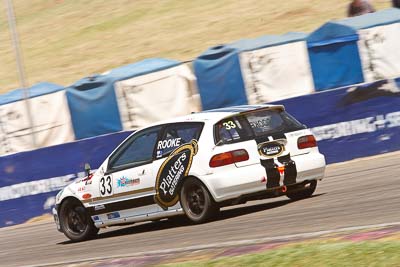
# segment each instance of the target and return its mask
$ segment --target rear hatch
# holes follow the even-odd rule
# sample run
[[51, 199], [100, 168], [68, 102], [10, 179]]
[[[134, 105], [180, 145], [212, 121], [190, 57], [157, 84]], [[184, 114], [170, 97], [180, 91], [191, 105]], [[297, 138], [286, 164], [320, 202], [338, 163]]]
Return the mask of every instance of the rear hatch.
[[226, 151], [234, 151], [240, 149], [245, 149], [249, 155], [249, 160], [234, 163], [238, 167], [247, 166], [253, 164], [260, 164], [260, 159], [269, 158], [276, 158], [287, 155], [291, 157], [303, 154], [309, 153], [311, 149], [306, 147], [299, 148], [298, 140], [303, 141], [304, 137], [312, 133], [302, 124], [285, 111], [282, 106], [276, 106], [272, 107], [259, 109], [226, 118], [215, 124], [214, 133], [215, 143]]

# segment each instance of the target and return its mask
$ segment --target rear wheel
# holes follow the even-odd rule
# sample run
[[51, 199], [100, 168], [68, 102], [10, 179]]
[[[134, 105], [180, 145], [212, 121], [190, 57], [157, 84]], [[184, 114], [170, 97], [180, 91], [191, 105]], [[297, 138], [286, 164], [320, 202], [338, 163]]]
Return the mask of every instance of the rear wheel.
[[89, 239], [94, 237], [98, 233], [99, 229], [95, 227], [93, 222], [85, 209], [79, 200], [71, 198], [64, 201], [60, 209], [60, 220], [61, 228], [67, 238], [68, 237], [71, 241], [77, 242]]
[[315, 180], [313, 180], [306, 186], [302, 190], [294, 192], [288, 192], [286, 196], [292, 200], [299, 200], [311, 197], [315, 191], [315, 190], [317, 186], [317, 181]]
[[206, 187], [196, 178], [191, 177], [185, 180], [180, 193], [180, 197], [181, 205], [185, 213], [189, 220], [195, 223], [201, 223], [206, 221], [210, 219], [218, 213], [219, 208], [214, 201], [208, 191]]

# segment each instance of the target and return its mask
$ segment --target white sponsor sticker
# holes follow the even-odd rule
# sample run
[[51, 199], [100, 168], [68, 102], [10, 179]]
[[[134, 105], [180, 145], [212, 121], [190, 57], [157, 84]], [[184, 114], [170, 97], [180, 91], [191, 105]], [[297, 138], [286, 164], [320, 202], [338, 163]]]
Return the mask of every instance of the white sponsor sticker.
[[167, 140], [159, 141], [157, 146], [157, 150], [159, 150], [173, 147], [177, 147], [181, 145], [181, 138], [174, 138], [176, 139], [171, 139]]

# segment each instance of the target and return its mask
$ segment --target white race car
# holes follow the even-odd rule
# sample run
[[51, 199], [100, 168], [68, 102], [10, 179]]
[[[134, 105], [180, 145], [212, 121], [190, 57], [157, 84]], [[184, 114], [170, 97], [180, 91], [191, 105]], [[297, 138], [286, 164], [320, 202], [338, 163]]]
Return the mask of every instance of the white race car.
[[115, 149], [95, 172], [91, 173], [87, 170], [88, 176], [67, 186], [56, 196], [56, 205], [53, 212], [57, 228], [73, 241], [80, 241], [91, 238], [103, 227], [164, 218], [184, 214], [194, 223], [201, 223], [213, 217], [221, 207], [243, 203], [247, 201], [284, 195], [294, 200], [310, 197], [316, 189], [317, 181], [324, 177], [325, 167], [325, 157], [319, 153], [316, 141], [310, 130], [291, 116], [279, 105], [249, 105], [207, 111], [193, 114], [167, 121], [161, 122], [139, 130], [132, 134]]

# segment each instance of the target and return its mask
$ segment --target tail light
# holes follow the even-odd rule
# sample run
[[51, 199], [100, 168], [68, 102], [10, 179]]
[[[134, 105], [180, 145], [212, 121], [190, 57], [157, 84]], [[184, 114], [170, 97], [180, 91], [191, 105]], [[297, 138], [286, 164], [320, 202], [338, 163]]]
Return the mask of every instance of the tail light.
[[299, 149], [303, 149], [307, 148], [316, 147], [317, 145], [317, 143], [315, 137], [312, 135], [306, 135], [308, 136], [303, 136], [298, 138], [297, 145]]
[[213, 156], [210, 161], [209, 166], [213, 168], [227, 165], [239, 162], [245, 161], [249, 159], [249, 156], [246, 150], [242, 149], [238, 150], [236, 150], [223, 153], [219, 154]]

